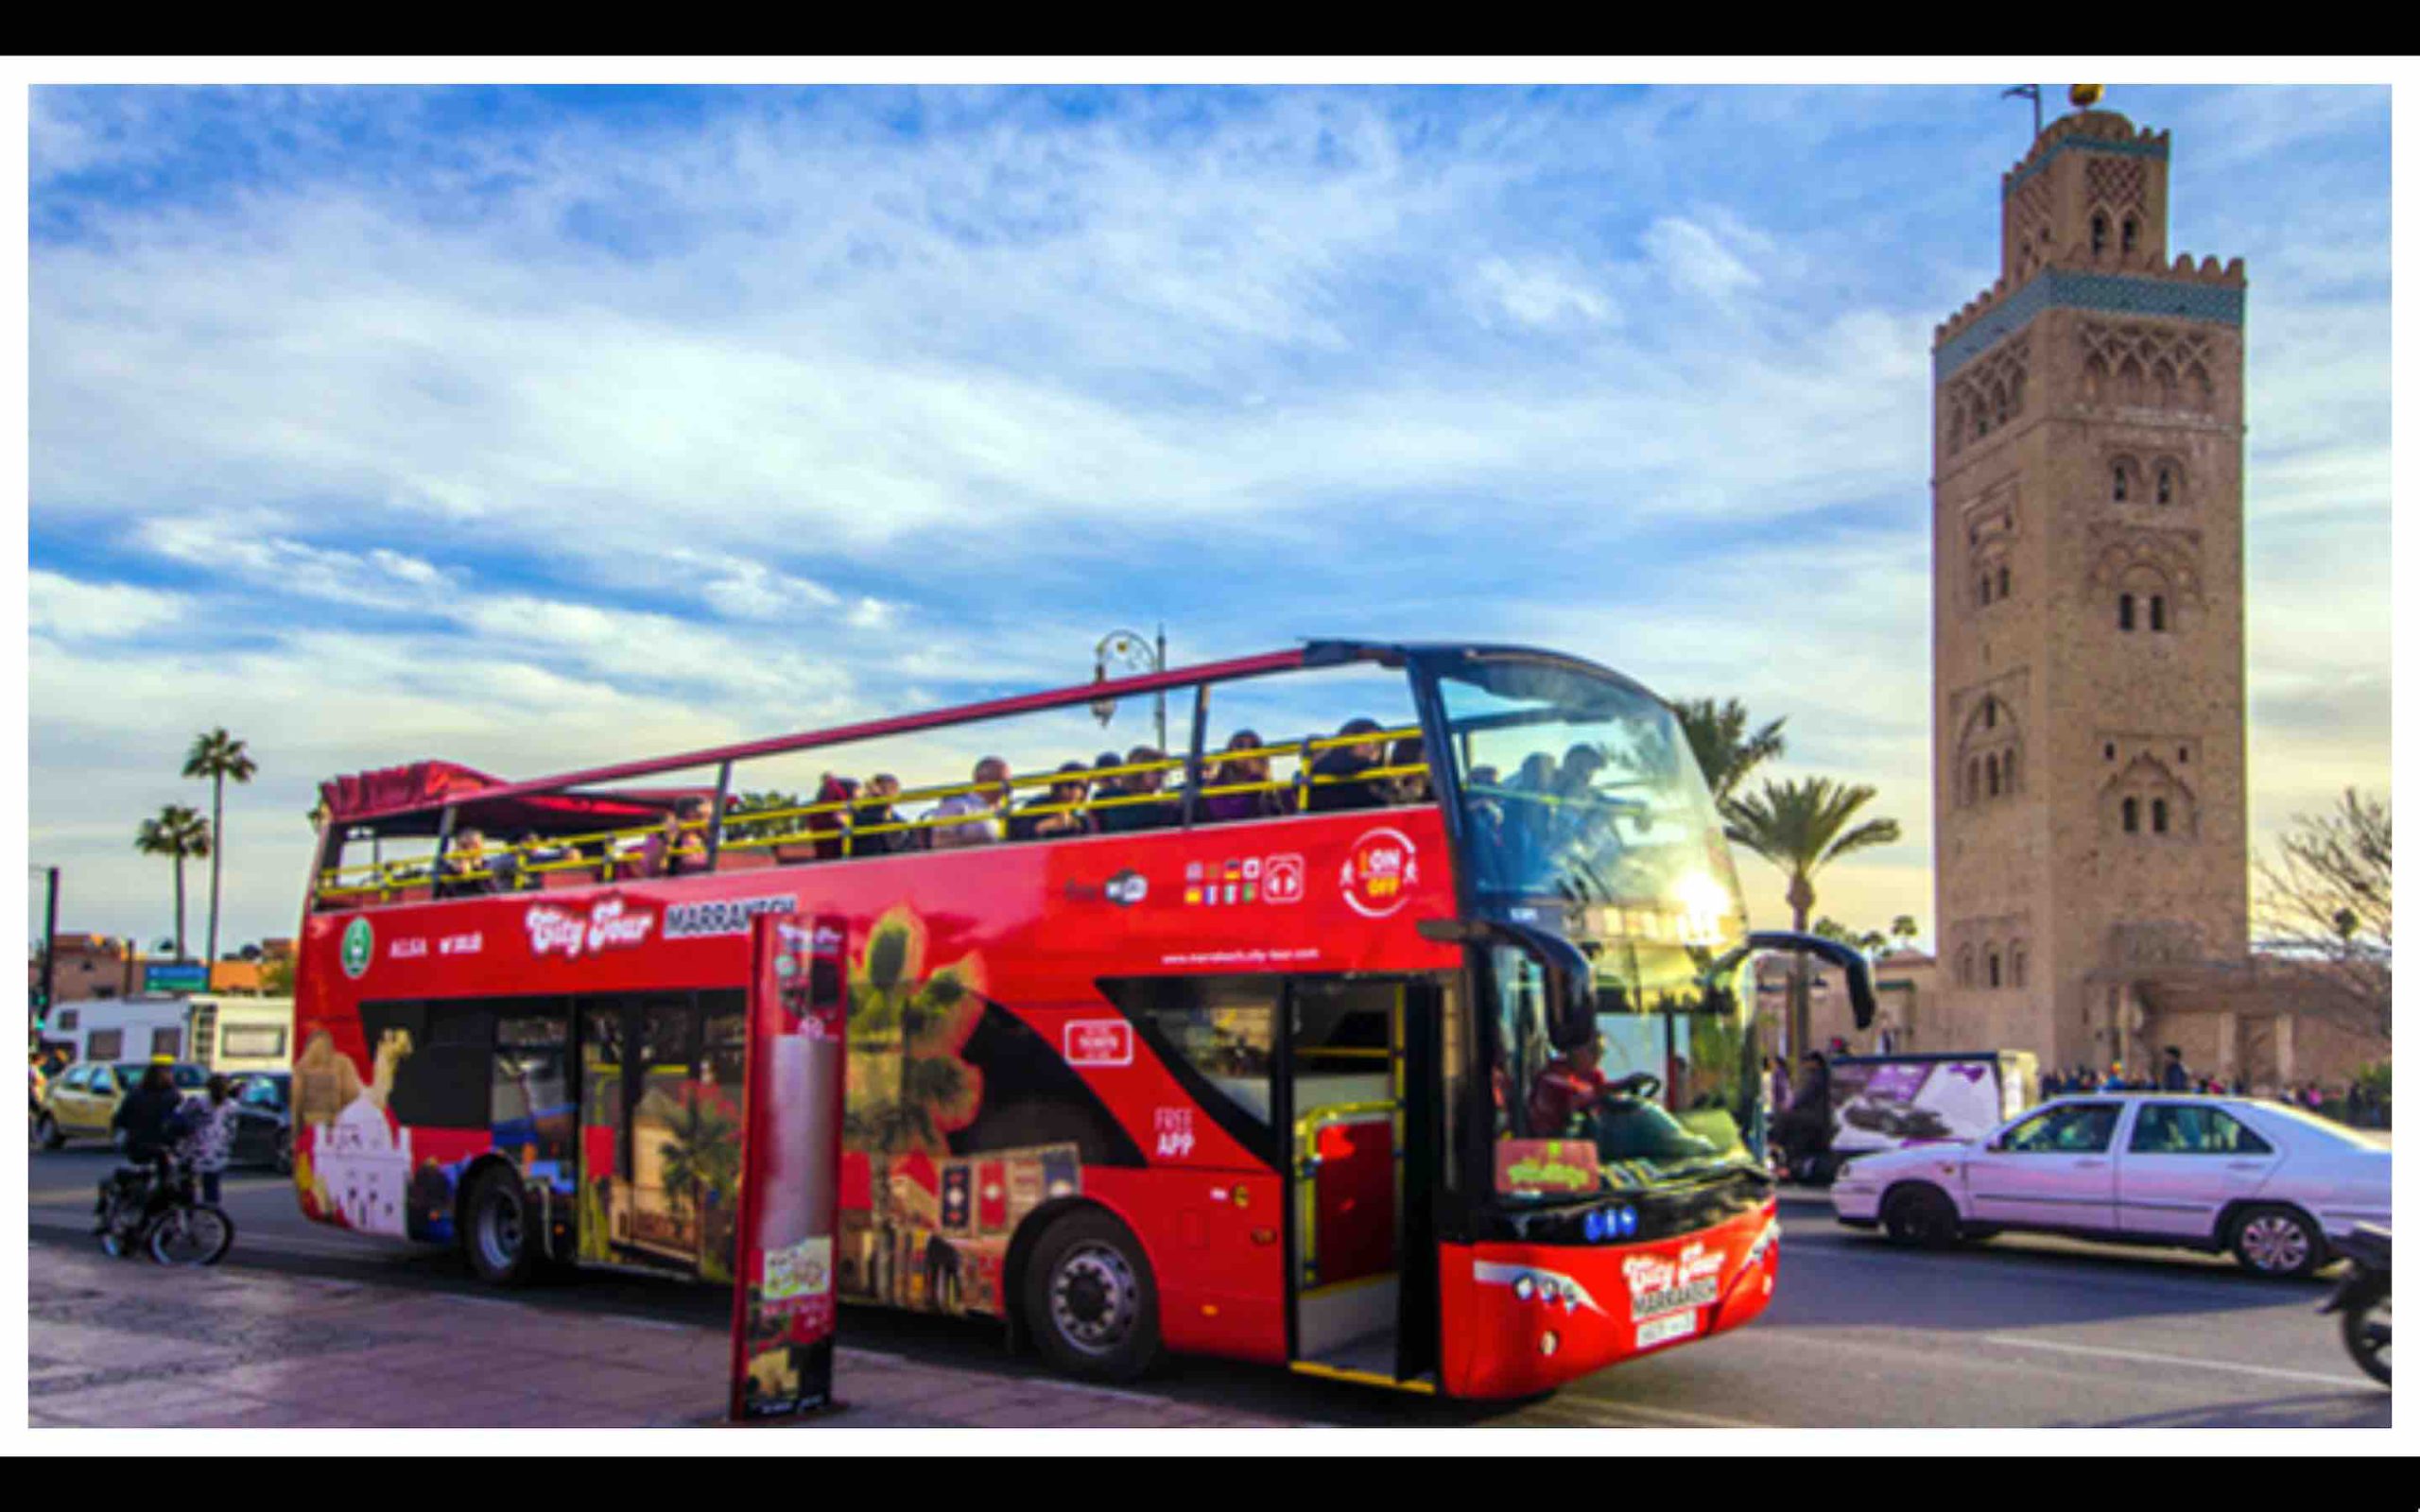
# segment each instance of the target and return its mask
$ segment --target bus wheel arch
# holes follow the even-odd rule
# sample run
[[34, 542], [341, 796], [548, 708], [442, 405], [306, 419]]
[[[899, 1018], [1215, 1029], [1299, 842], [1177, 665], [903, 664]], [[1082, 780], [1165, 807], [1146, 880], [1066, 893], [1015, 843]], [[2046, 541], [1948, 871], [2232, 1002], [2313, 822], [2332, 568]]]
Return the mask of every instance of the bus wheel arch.
[[1063, 1373], [1098, 1380], [1129, 1382], [1148, 1372], [1161, 1353], [1159, 1291], [1150, 1255], [1131, 1224], [1099, 1201], [1071, 1196], [1037, 1208], [1019, 1228], [1003, 1268], [1003, 1291], [1015, 1334]]

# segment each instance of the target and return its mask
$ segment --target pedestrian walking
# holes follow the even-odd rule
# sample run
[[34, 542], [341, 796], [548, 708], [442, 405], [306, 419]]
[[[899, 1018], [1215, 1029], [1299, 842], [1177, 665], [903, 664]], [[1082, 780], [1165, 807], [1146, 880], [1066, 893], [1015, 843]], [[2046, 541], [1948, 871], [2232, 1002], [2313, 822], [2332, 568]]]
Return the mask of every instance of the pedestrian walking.
[[215, 1205], [220, 1201], [221, 1177], [229, 1162], [236, 1121], [236, 1108], [229, 1077], [214, 1074], [207, 1082], [206, 1098], [178, 1148], [178, 1159], [198, 1174], [202, 1201]]
[[2160, 1077], [2160, 1090], [2167, 1091], [2187, 1091], [2193, 1085], [2182, 1059], [2180, 1047], [2170, 1045], [2166, 1048], [2165, 1055], [2166, 1059]]

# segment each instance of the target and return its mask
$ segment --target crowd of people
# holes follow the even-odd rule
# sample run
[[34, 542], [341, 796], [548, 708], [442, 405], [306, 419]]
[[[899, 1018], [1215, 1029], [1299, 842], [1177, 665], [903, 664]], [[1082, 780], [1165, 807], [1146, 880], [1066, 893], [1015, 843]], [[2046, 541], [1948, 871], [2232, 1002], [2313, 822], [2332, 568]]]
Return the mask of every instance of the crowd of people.
[[[887, 771], [863, 780], [827, 772], [804, 809], [752, 816], [734, 806], [725, 810], [726, 825], [747, 820], [751, 834], [722, 841], [725, 848], [770, 848], [781, 862], [822, 860], [1172, 828], [1185, 821], [1187, 763], [1147, 744], [1061, 765], [1042, 789], [1019, 802], [1006, 760], [987, 755], [974, 765], [970, 782], [912, 817], [900, 812], [901, 783]], [[1203, 766], [1201, 782], [1191, 794], [1193, 823], [1222, 823], [1306, 812], [1341, 812], [1426, 802], [1434, 797], [1419, 738], [1388, 739], [1376, 720], [1347, 720], [1294, 782], [1271, 780], [1271, 758], [1299, 747], [1269, 747], [1253, 730], [1237, 730]], [[458, 831], [447, 846], [435, 890], [441, 898], [501, 893], [535, 888], [549, 870], [660, 878], [707, 869], [711, 803], [703, 797], [683, 797], [646, 838], [577, 846], [526, 833], [510, 845], [497, 845], [475, 827]]]

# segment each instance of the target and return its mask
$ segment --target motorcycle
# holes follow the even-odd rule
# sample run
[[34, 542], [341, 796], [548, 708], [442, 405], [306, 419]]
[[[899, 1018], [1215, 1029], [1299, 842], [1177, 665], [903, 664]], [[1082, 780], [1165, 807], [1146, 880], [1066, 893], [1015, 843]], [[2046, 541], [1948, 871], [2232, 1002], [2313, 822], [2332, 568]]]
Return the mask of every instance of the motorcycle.
[[199, 1201], [193, 1172], [180, 1165], [125, 1166], [99, 1183], [95, 1206], [96, 1232], [103, 1251], [114, 1259], [147, 1252], [157, 1263], [166, 1266], [214, 1265], [231, 1248], [234, 1234], [233, 1222], [220, 1208]]
[[2333, 1241], [2333, 1247], [2349, 1261], [2349, 1267], [2321, 1312], [2341, 1314], [2342, 1336], [2358, 1367], [2382, 1385], [2391, 1385], [2391, 1232], [2367, 1225], [2360, 1225], [2350, 1236]]

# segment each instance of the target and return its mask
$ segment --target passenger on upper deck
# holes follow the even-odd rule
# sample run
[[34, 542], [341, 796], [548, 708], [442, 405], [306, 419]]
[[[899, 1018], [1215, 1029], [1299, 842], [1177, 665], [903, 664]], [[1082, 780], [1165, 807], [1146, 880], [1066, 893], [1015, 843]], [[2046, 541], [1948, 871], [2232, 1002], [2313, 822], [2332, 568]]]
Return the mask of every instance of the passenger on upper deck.
[[[1313, 783], [1306, 805], [1311, 812], [1335, 812], [1382, 807], [1388, 801], [1380, 780], [1359, 779], [1359, 775], [1384, 765], [1384, 744], [1374, 740], [1331, 748], [1322, 753], [1312, 765]], [[1382, 727], [1369, 718], [1353, 718], [1339, 730], [1339, 737], [1377, 733]]]
[[[851, 827], [853, 810], [845, 807], [806, 815], [805, 827], [814, 836], [813, 853], [818, 860], [838, 859], [861, 848], [850, 847], [844, 837]], [[825, 772], [812, 801], [818, 809], [827, 805], [851, 803], [857, 796], [857, 784], [853, 779]]]
[[692, 796], [678, 799], [660, 829], [648, 838], [642, 851], [641, 871], [644, 876], [658, 877], [692, 873], [705, 869], [707, 806], [705, 799]]
[[495, 858], [487, 855], [485, 837], [479, 830], [471, 827], [457, 833], [448, 848], [434, 892], [437, 897], [461, 897], [486, 895], [505, 890], [490, 865]]
[[896, 828], [901, 822], [890, 801], [901, 790], [896, 775], [885, 772], [870, 779], [853, 811], [852, 834], [848, 847], [850, 855], [859, 856], [895, 853], [914, 849], [918, 832]]
[[1386, 765], [1396, 770], [1396, 775], [1386, 780], [1389, 802], [1399, 805], [1425, 803], [1434, 800], [1434, 791], [1426, 770], [1404, 770], [1425, 766], [1424, 744], [1418, 736], [1396, 740], [1389, 753]]
[[[1091, 817], [1081, 808], [1088, 787], [1085, 763], [1069, 760], [1059, 768], [1060, 781], [1054, 782], [1043, 795], [1029, 801], [1009, 821], [1010, 838], [1023, 840], [1057, 838], [1095, 833]], [[1034, 815], [1033, 810], [1053, 810]]]
[[995, 811], [1007, 799], [1008, 792], [1005, 782], [1010, 774], [1006, 762], [995, 756], [985, 756], [976, 765], [973, 775], [975, 789], [942, 799], [928, 816], [935, 820], [959, 818], [959, 822], [934, 825], [930, 830], [932, 850], [946, 850], [991, 843], [1002, 837], [1002, 824]]
[[1164, 795], [1166, 771], [1154, 764], [1166, 762], [1163, 752], [1148, 745], [1132, 747], [1122, 765], [1131, 767], [1149, 767], [1118, 781], [1113, 797], [1128, 800], [1096, 811], [1100, 832], [1110, 833], [1134, 833], [1176, 825], [1181, 816], [1181, 806], [1175, 798]]
[[[1239, 757], [1231, 753], [1262, 750], [1262, 740], [1251, 730], [1236, 730], [1224, 747], [1229, 756], [1212, 766], [1206, 786], [1212, 789], [1270, 782], [1270, 758], [1265, 755]], [[1247, 792], [1213, 793], [1201, 800], [1201, 816], [1209, 822], [1226, 822], [1274, 816], [1288, 811], [1283, 797], [1264, 784]]]

